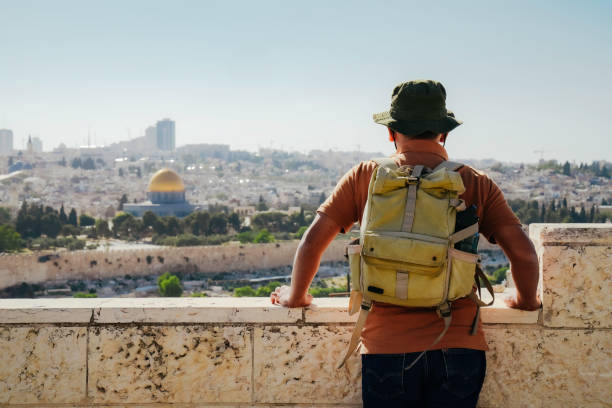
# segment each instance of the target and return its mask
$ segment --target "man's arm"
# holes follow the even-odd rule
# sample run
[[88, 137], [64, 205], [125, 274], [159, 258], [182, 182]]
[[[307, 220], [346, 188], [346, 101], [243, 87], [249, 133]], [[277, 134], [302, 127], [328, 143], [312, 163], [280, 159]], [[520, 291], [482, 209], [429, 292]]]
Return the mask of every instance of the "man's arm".
[[312, 300], [312, 296], [308, 293], [308, 289], [318, 269], [321, 257], [327, 247], [340, 231], [341, 227], [329, 217], [323, 214], [317, 214], [311, 225], [304, 234], [298, 246], [294, 260], [291, 282], [291, 287], [283, 286], [275, 290], [270, 297], [272, 303], [281, 305], [287, 307], [299, 307], [308, 306]]
[[506, 303], [509, 307], [526, 310], [536, 310], [541, 306], [541, 302], [538, 296], [537, 291], [539, 276], [539, 268], [537, 255], [531, 241], [522, 229], [520, 225], [506, 225], [496, 230], [494, 237], [510, 261], [513, 280], [517, 289], [517, 293], [516, 298], [510, 298], [506, 299]]

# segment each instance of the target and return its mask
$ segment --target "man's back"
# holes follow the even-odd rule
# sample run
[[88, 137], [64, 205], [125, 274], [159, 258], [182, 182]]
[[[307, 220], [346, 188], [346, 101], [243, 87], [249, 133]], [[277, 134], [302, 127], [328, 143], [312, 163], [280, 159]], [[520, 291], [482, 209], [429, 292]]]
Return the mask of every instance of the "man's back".
[[[442, 330], [443, 323], [432, 309], [408, 308], [386, 304], [376, 303], [366, 322], [362, 335], [362, 353], [369, 354], [405, 353], [421, 351], [428, 348]], [[459, 170], [467, 190], [461, 197], [468, 206], [476, 204], [481, 233], [490, 240], [496, 227], [501, 224], [506, 225], [521, 224], [508, 206], [498, 187], [486, 176], [465, 165]], [[318, 210], [332, 219], [346, 230], [361, 220], [367, 197], [369, 181], [376, 165], [373, 161], [360, 163], [349, 171], [340, 181], [332, 194]], [[457, 347], [486, 350], [487, 347], [481, 327], [473, 337], [469, 333], [476, 310], [476, 306], [470, 299], [461, 299], [453, 303], [453, 321], [449, 330], [441, 341], [433, 348], [437, 349]], [[439, 143], [429, 140], [411, 140], [403, 153], [392, 156], [399, 165], [424, 165], [432, 169], [448, 158], [446, 151]]]

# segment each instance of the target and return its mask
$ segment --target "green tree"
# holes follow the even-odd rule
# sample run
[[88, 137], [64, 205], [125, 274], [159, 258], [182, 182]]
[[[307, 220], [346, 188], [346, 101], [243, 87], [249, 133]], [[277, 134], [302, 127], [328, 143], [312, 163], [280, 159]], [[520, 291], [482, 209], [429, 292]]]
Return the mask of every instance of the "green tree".
[[326, 196], [324, 192], [321, 192], [320, 196], [319, 197], [319, 204], [321, 204], [326, 201]]
[[64, 237], [73, 236], [71, 237], [76, 237], [79, 233], [79, 229], [71, 224], [66, 223], [62, 227], [60, 232]]
[[62, 225], [57, 214], [53, 213], [46, 213], [41, 217], [40, 224], [41, 232], [49, 237], [54, 238], [59, 234], [62, 228]]
[[256, 209], [259, 211], [264, 211], [268, 210], [268, 207], [262, 195], [260, 195], [259, 198], [258, 205], [257, 203]]
[[111, 235], [111, 231], [110, 231], [108, 222], [106, 220], [102, 219], [97, 219], [95, 223], [95, 230], [97, 235], [105, 237], [109, 237]]
[[571, 176], [571, 174], [570, 169], [571, 171], [570, 163], [567, 161], [566, 161], [563, 166], [563, 168], [562, 173], [567, 176]]
[[146, 211], [143, 215], [143, 222], [144, 226], [148, 228], [149, 227], [153, 228], [158, 218], [156, 214], [151, 211]]
[[90, 226], [95, 225], [96, 219], [86, 214], [84, 214], [82, 213], [79, 217], [79, 225], [83, 227], [86, 226]]
[[501, 284], [505, 279], [506, 281], [508, 267], [501, 267], [492, 272], [492, 274], [488, 276], [489, 281], [493, 284]]
[[157, 280], [158, 286], [158, 290], [161, 296], [166, 297], [180, 297], [183, 292], [180, 280], [176, 275], [173, 275], [166, 272], [160, 276]]
[[209, 234], [227, 234], [227, 219], [226, 215], [222, 213], [219, 213], [212, 216], [210, 220], [209, 230]]
[[81, 165], [82, 168], [86, 170], [95, 170], [95, 164], [94, 160], [90, 157], [89, 157], [83, 161]]
[[4, 252], [15, 251], [23, 248], [24, 244], [23, 240], [21, 238], [20, 234], [15, 231], [11, 226], [7, 225], [0, 225], [0, 252]]
[[153, 225], [153, 229], [156, 234], [161, 235], [165, 235], [167, 232], [167, 224], [164, 218], [162, 217], [157, 217]]
[[184, 220], [185, 230], [189, 230], [195, 235], [206, 235], [208, 232], [210, 220], [210, 214], [205, 211], [199, 211], [189, 214]]
[[119, 230], [124, 222], [130, 218], [134, 218], [133, 217], [130, 213], [121, 213], [117, 214], [112, 220], [113, 228], [113, 232], [116, 234]]
[[259, 232], [255, 237], [253, 241], [255, 243], [267, 243], [274, 242], [275, 240], [273, 235], [266, 229], [263, 229], [259, 231]]
[[173, 236], [179, 235], [181, 232], [181, 226], [178, 218], [174, 216], [166, 216], [168, 217], [164, 217], [166, 226], [166, 234]]
[[249, 231], [244, 231], [237, 234], [237, 239], [242, 243], [251, 243], [254, 241], [255, 237], [255, 232], [251, 230], [247, 230]]
[[295, 236], [297, 239], [301, 239], [308, 228], [307, 226], [301, 226], [297, 232], [296, 231]]
[[75, 209], [73, 208], [72, 208], [69, 214], [68, 219], [68, 223], [76, 227], [77, 225], [77, 213]]
[[9, 224], [11, 221], [11, 215], [9, 209], [8, 209], [4, 207], [0, 207], [0, 224]]
[[122, 211], [123, 209], [124, 204], [128, 203], [128, 198], [126, 194], [123, 194], [120, 199], [119, 201], [118, 208], [119, 211]]
[[260, 229], [266, 229], [272, 232], [290, 232], [290, 226], [288, 217], [285, 213], [277, 212], [266, 212], [255, 215], [252, 220], [252, 224], [256, 227]]
[[239, 215], [237, 213], [233, 212], [228, 218], [228, 222], [232, 228], [236, 231], [238, 231], [240, 229], [241, 223]]
[[68, 223], [68, 216], [66, 215], [63, 203], [62, 203], [59, 214], [59, 218], [62, 225]]
[[71, 164], [71, 166], [75, 169], [76, 169], [82, 166], [81, 159], [79, 158], [74, 158]]

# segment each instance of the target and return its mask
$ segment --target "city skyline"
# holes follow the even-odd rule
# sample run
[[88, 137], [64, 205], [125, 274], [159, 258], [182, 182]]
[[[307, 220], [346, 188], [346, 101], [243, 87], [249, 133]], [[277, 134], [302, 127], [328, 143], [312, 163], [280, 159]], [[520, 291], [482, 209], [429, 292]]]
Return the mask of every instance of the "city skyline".
[[393, 152], [382, 127], [373, 123], [372, 114], [388, 109], [391, 89], [397, 82], [417, 78], [439, 79], [448, 89], [448, 105], [465, 123], [450, 134], [447, 148], [451, 157], [535, 163], [539, 158], [575, 161], [611, 160], [612, 142], [605, 122], [612, 88], [612, 57], [610, 53], [612, 4], [604, 2], [551, 2], [499, 4], [480, 2], [459, 5], [449, 2], [425, 5], [407, 2], [386, 2], [376, 8], [365, 2], [311, 3], [301, 6], [274, 2], [234, 5], [188, 2], [172, 5], [161, 2], [107, 2], [98, 6], [64, 1], [52, 4], [1, 2], [4, 18], [0, 31], [0, 50], [8, 63], [0, 66], [0, 89], [5, 97], [0, 100], [0, 127], [13, 130], [15, 148], [24, 148], [29, 134], [41, 138], [47, 151], [63, 142], [70, 147], [90, 144], [107, 145], [145, 135], [145, 128], [167, 116], [176, 122], [176, 147], [198, 143], [218, 143], [252, 151], [264, 146], [293, 151], [323, 150]]

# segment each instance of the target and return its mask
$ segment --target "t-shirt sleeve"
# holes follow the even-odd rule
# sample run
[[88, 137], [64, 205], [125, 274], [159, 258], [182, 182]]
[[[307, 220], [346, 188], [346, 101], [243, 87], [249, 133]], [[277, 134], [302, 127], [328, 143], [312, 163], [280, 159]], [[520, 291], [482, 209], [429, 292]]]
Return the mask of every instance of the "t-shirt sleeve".
[[479, 227], [481, 232], [491, 243], [495, 243], [495, 231], [502, 226], [513, 225], [520, 225], [520, 222], [508, 204], [500, 188], [487, 176], [481, 176], [482, 208], [482, 213]]
[[317, 210], [318, 213], [324, 214], [329, 217], [341, 227], [341, 232], [345, 233], [351, 229], [354, 223], [359, 222], [364, 203], [367, 196], [367, 186], [369, 179], [374, 167], [364, 162], [362, 162], [351, 169], [341, 178], [334, 189], [331, 194]]

